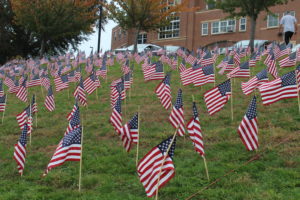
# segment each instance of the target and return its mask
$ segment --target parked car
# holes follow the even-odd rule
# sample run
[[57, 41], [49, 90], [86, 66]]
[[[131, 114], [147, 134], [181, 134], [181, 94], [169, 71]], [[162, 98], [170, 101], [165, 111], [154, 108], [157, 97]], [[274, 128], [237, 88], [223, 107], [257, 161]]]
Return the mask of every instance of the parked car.
[[[243, 48], [247, 48], [249, 46], [250, 40], [242, 40], [238, 42], [233, 45], [234, 46], [227, 47], [228, 49], [228, 51], [232, 51], [233, 49], [241, 47]], [[271, 43], [270, 41], [266, 40], [254, 40], [254, 47], [258, 47], [259, 49], [259, 47], [267, 45]], [[225, 54], [226, 52], [226, 47], [222, 47], [224, 48], [220, 48], [220, 54]]]
[[[157, 45], [151, 44], [138, 44], [137, 47], [137, 52], [140, 53], [144, 51], [150, 50], [153, 51], [158, 50], [163, 48]], [[116, 53], [129, 51], [133, 52], [134, 48], [134, 45], [130, 45], [130, 46], [123, 48], [115, 49], [114, 52]]]

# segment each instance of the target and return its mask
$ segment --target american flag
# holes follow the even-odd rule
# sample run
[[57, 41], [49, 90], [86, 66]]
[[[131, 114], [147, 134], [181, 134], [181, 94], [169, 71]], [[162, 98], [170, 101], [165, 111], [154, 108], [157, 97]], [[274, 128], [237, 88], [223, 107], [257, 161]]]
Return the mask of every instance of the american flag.
[[69, 87], [68, 80], [68, 75], [62, 75], [64, 76], [59, 76], [56, 78], [54, 80], [55, 85], [56, 89], [57, 92], [67, 88]]
[[77, 98], [79, 102], [84, 106], [88, 105], [87, 104], [87, 99], [83, 83], [83, 81], [82, 76], [80, 80], [80, 81], [73, 94], [76, 100]]
[[214, 61], [210, 52], [211, 51], [207, 51], [205, 55], [197, 62], [200, 64], [202, 65], [200, 66], [209, 66], [215, 63], [214, 62]]
[[196, 86], [200, 86], [204, 85], [208, 83], [214, 83], [215, 81], [214, 69], [213, 65], [208, 65], [210, 66], [206, 66], [202, 68], [201, 69], [197, 75], [197, 76], [194, 81], [194, 85]]
[[187, 129], [196, 151], [197, 152], [202, 156], [204, 156], [205, 155], [204, 148], [202, 133], [202, 132], [198, 115], [197, 107], [195, 102], [193, 102], [193, 115], [189, 122], [187, 124]]
[[53, 155], [50, 161], [44, 174], [45, 175], [52, 169], [63, 164], [67, 161], [80, 161], [81, 157], [81, 140], [82, 128], [81, 126], [75, 129], [74, 129], [64, 136], [64, 137], [60, 142]]
[[130, 151], [132, 143], [133, 143], [137, 144], [138, 140], [138, 114], [136, 114], [130, 121], [130, 122], [126, 124], [122, 127], [121, 126], [120, 132], [120, 136], [122, 140], [123, 144], [123, 146], [126, 150], [128, 152]]
[[45, 103], [44, 104], [47, 109], [47, 110], [51, 112], [55, 110], [55, 101], [51, 85], [48, 89], [48, 93], [45, 99]]
[[130, 89], [131, 83], [131, 79], [130, 81], [131, 76], [131, 72], [130, 72], [124, 75], [124, 88], [127, 89], [125, 90]]
[[[158, 145], [150, 150], [140, 161], [137, 167], [137, 171], [140, 179], [140, 181], [143, 185], [145, 189], [147, 196], [150, 197], [154, 196], [157, 190], [164, 186], [168, 181], [174, 177], [175, 173], [175, 168], [173, 162], [174, 153], [176, 144], [176, 136], [174, 139], [172, 144], [172, 136], [167, 139], [163, 141]], [[172, 145], [167, 155], [166, 155], [169, 145]], [[165, 155], [166, 159], [164, 160]], [[158, 189], [157, 187], [158, 184]]]
[[77, 80], [78, 82], [80, 80], [81, 76], [81, 68], [79, 65], [79, 67], [75, 69], [75, 77]]
[[270, 58], [266, 65], [267, 65], [267, 69], [270, 74], [275, 78], [278, 78], [278, 72], [276, 66], [276, 62], [274, 54], [270, 56]]
[[31, 107], [32, 111], [32, 115], [33, 114], [38, 112], [38, 108], [36, 100], [36, 98], [35, 93], [32, 97]]
[[98, 74], [95, 75], [100, 76], [105, 79], [107, 75], [107, 69], [106, 64], [107, 63], [103, 62], [101, 67], [99, 71], [98, 70]]
[[163, 107], [168, 110], [170, 108], [171, 104], [171, 96], [170, 79], [170, 73], [168, 73], [162, 82], [159, 84], [155, 90], [155, 92], [160, 100]]
[[44, 74], [43, 76], [42, 74], [41, 81], [41, 85], [45, 87], [47, 90], [50, 86], [50, 79], [48, 75], [49, 74]]
[[71, 121], [72, 120], [74, 115], [75, 115], [76, 112], [79, 108], [77, 100], [75, 100], [75, 103], [70, 113], [68, 113], [67, 117], [66, 117], [68, 121]]
[[268, 105], [276, 102], [283, 99], [293, 98], [297, 98], [298, 97], [296, 81], [296, 76], [295, 71], [292, 71], [272, 81], [266, 83], [260, 86], [259, 88], [260, 94], [261, 92], [262, 101], [264, 105]]
[[21, 134], [20, 139], [19, 139], [17, 144], [15, 144], [14, 149], [14, 155], [13, 157], [17, 164], [18, 171], [21, 176], [22, 176], [25, 165], [26, 153], [27, 135], [28, 128], [27, 124], [24, 124], [24, 129], [23, 129]]
[[1, 79], [0, 82], [0, 97], [4, 96], [3, 83]]
[[6, 95], [2, 95], [4, 96], [0, 96], [0, 112], [4, 112], [6, 107]]
[[27, 88], [28, 87], [38, 86], [41, 85], [41, 80], [39, 76], [39, 74], [35, 74], [37, 75], [34, 75], [32, 79], [29, 81], [28, 82]]
[[296, 69], [296, 75], [298, 86], [298, 92], [300, 92], [300, 64]]
[[190, 73], [191, 74], [193, 70], [192, 66], [191, 68], [186, 68], [184, 71], [180, 72], [180, 78], [182, 82], [182, 83], [184, 86], [188, 85], [192, 83], [192, 81], [190, 77]]
[[74, 70], [69, 73], [68, 74], [68, 80], [69, 84], [71, 82], [77, 82], [77, 78], [75, 76], [75, 71]]
[[155, 72], [151, 74], [151, 75], [148, 80], [160, 80], [164, 79], [164, 69], [163, 64], [159, 61], [155, 63]]
[[275, 47], [274, 51], [276, 60], [284, 56], [285, 56], [289, 55], [290, 51], [290, 48], [284, 43], [280, 44], [280, 45]]
[[180, 65], [179, 66], [179, 71], [180, 73], [186, 70], [186, 63], [184, 59], [183, 59]]
[[8, 92], [9, 90], [9, 93], [17, 93], [19, 89], [20, 85], [19, 87], [19, 81], [17, 80], [14, 81], [14, 86], [9, 88]]
[[204, 94], [204, 98], [209, 114], [212, 115], [221, 110], [228, 101], [231, 95], [231, 82], [229, 78], [228, 80], [224, 82], [212, 89], [208, 91]]
[[249, 62], [247, 61], [243, 63], [239, 66], [234, 69], [229, 73], [227, 74], [227, 78], [246, 78], [250, 77], [250, 73]]
[[257, 149], [259, 144], [258, 143], [258, 130], [257, 121], [256, 102], [256, 97], [254, 96], [243, 119], [240, 124], [238, 128], [238, 132], [241, 139], [247, 149], [247, 150], [251, 151]]
[[144, 67], [144, 68], [143, 72], [145, 81], [151, 80], [150, 79], [150, 78], [152, 75], [153, 74], [156, 72], [156, 63], [148, 63], [148, 65]]
[[221, 75], [225, 73], [223, 72], [229, 72], [233, 70], [234, 68], [234, 64], [233, 57], [228, 58], [228, 61], [224, 64], [222, 68], [219, 72], [220, 75], [221, 73]]
[[294, 67], [296, 64], [297, 57], [296, 54], [298, 52], [294, 52], [285, 58], [279, 61], [279, 64], [281, 68], [288, 67]]
[[249, 65], [250, 67], [254, 67], [256, 65], [257, 59], [256, 61], [257, 55], [256, 51], [255, 53], [254, 53], [250, 56]]
[[17, 93], [16, 92], [16, 97], [18, 97], [21, 101], [26, 102], [27, 100], [27, 96], [28, 92], [27, 90], [27, 86], [26, 82], [27, 84], [27, 79], [24, 79], [23, 83], [19, 86], [19, 89]]
[[191, 54], [186, 58], [186, 62], [192, 65], [193, 65], [197, 62], [197, 58], [195, 57]]
[[4, 84], [8, 87], [11, 88], [15, 86], [14, 79], [15, 81], [15, 77], [12, 77], [6, 76], [4, 80]]
[[182, 91], [183, 90], [179, 89], [175, 105], [174, 105], [169, 117], [170, 122], [174, 128], [178, 128], [178, 132], [179, 136], [184, 136], [185, 132], [184, 114], [183, 104], [182, 95]]
[[95, 74], [93, 72], [90, 76], [85, 79], [83, 83], [84, 87], [84, 88], [88, 94], [92, 94], [97, 88], [96, 79], [97, 78]]
[[240, 64], [240, 60], [239, 49], [238, 51], [234, 51], [234, 55], [233, 60], [234, 58], [234, 64], [237, 66], [241, 65]]
[[110, 122], [114, 127], [117, 133], [120, 134], [120, 130], [122, 126], [122, 120], [121, 103], [121, 98], [120, 95], [116, 102], [116, 104], [115, 104], [110, 118]]
[[268, 73], [266, 69], [264, 69], [256, 75], [256, 76], [252, 78], [247, 82], [243, 82], [241, 83], [242, 87], [242, 90], [245, 95], [247, 95], [251, 94], [254, 90], [258, 88], [263, 84], [267, 82], [268, 82], [268, 78], [267, 73]]

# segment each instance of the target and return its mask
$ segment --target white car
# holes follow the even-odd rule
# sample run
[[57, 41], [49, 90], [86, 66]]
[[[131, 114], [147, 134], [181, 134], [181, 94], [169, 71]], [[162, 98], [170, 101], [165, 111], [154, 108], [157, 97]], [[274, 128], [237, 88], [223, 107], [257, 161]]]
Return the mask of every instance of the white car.
[[[250, 40], [242, 40], [238, 42], [233, 45], [234, 46], [227, 47], [229, 51], [233, 50], [233, 49], [241, 47], [243, 48], [247, 48], [249, 46]], [[258, 47], [258, 48], [264, 45], [269, 43], [269, 41], [267, 40], [254, 40], [254, 47]], [[220, 54], [225, 54], [226, 48], [222, 47], [224, 48], [220, 48]]]
[[[137, 52], [140, 53], [144, 51], [150, 50], [152, 51], [161, 49], [163, 48], [157, 45], [151, 44], [138, 44], [137, 47]], [[129, 51], [133, 52], [134, 48], [134, 45], [131, 45], [125, 48], [123, 48], [115, 49], [114, 52], [116, 53]]]

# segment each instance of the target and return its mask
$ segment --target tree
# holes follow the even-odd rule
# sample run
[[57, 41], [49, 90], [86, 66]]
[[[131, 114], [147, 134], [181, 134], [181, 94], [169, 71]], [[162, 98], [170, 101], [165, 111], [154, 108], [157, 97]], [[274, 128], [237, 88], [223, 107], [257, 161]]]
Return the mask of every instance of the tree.
[[69, 49], [70, 46], [74, 48], [90, 34], [93, 33], [93, 27], [97, 19], [97, 0], [24, 0], [11, 0], [13, 11], [15, 14], [14, 18], [17, 25], [23, 27], [26, 31], [31, 33], [31, 36], [35, 44], [38, 44], [40, 57], [46, 53], [53, 54], [62, 53]]
[[180, 12], [187, 11], [187, 7], [188, 1], [186, 0], [182, 2], [174, 0], [169, 1], [163, 0], [116, 0], [104, 5], [109, 13], [109, 18], [115, 21], [124, 30], [135, 29], [134, 52], [138, 51], [137, 50], [137, 42], [140, 31], [146, 31], [144, 32], [154, 31], [158, 31], [162, 27], [169, 25], [171, 20]]
[[229, 13], [229, 17], [244, 17], [248, 16], [249, 17], [251, 21], [250, 42], [251, 52], [255, 51], [254, 50], [254, 43], [256, 27], [256, 22], [259, 14], [263, 11], [270, 13], [269, 7], [274, 6], [280, 4], [284, 4], [288, 2], [288, 0], [207, 0], [208, 3], [216, 3], [216, 7], [223, 10], [224, 12]]

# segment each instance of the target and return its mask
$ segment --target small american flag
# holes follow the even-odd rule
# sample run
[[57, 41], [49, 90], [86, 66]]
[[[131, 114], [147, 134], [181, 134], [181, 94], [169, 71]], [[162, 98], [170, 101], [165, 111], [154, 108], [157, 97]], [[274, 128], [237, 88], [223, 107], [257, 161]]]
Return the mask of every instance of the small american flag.
[[298, 52], [294, 52], [285, 58], [279, 61], [279, 64], [281, 68], [290, 67], [294, 67], [296, 64], [296, 59], [297, 61], [296, 53]]
[[118, 97], [120, 98], [118, 98], [114, 107], [110, 118], [110, 122], [114, 127], [117, 133], [120, 134], [120, 130], [122, 126], [122, 120], [121, 103], [121, 96]]
[[268, 73], [266, 69], [264, 69], [256, 75], [256, 76], [252, 78], [247, 82], [243, 82], [241, 83], [242, 87], [242, 90], [245, 95], [247, 95], [251, 94], [254, 90], [258, 88], [263, 84], [267, 82], [268, 82], [268, 78], [267, 73]]
[[253, 53], [250, 58], [249, 62], [249, 66], [252, 67], [254, 67], [255, 66], [257, 61], [256, 58], [258, 53]]
[[84, 80], [83, 84], [85, 89], [88, 94], [92, 94], [97, 88], [96, 79], [97, 78], [95, 74], [93, 72], [91, 75]]
[[197, 152], [202, 156], [204, 156], [205, 155], [204, 148], [202, 133], [202, 132], [198, 115], [197, 107], [195, 102], [193, 102], [193, 115], [189, 122], [187, 124], [187, 129], [196, 151]]
[[254, 96], [243, 119], [238, 128], [238, 132], [241, 139], [247, 149], [247, 150], [251, 151], [257, 149], [258, 147], [258, 130], [257, 121], [256, 102], [256, 97]]
[[155, 92], [160, 100], [161, 103], [164, 108], [168, 110], [170, 108], [171, 104], [171, 96], [170, 79], [170, 73], [168, 73], [164, 79], [157, 87], [155, 90]]
[[[164, 186], [167, 182], [173, 178], [175, 174], [175, 168], [173, 162], [174, 153], [176, 144], [176, 136], [172, 143], [172, 136], [167, 139], [163, 141], [155, 147], [150, 150], [140, 161], [137, 167], [137, 171], [140, 179], [140, 181], [143, 185], [145, 189], [147, 196], [150, 197], [154, 196], [157, 190]], [[168, 148], [171, 145], [170, 149], [167, 155], [166, 155]], [[165, 161], [164, 159], [165, 155], [166, 157]]]
[[179, 89], [175, 105], [174, 105], [170, 115], [169, 118], [170, 122], [174, 128], [178, 128], [178, 132], [179, 136], [184, 136], [185, 132], [184, 114], [183, 104], [182, 97], [182, 91], [183, 90]]
[[68, 75], [62, 75], [64, 76], [59, 76], [56, 78], [54, 80], [55, 85], [56, 89], [57, 92], [63, 90], [63, 89], [67, 89], [69, 87], [68, 80]]
[[276, 62], [274, 54], [272, 55], [271, 55], [269, 60], [266, 65], [269, 67], [267, 69], [268, 71], [274, 78], [278, 78], [278, 72], [276, 66]]
[[24, 124], [24, 129], [23, 129], [21, 134], [20, 139], [19, 139], [17, 144], [15, 144], [14, 149], [14, 156], [13, 156], [17, 164], [18, 171], [21, 176], [22, 176], [25, 165], [26, 153], [27, 135], [28, 128], [27, 124]]
[[3, 83], [1, 79], [0, 82], [0, 97], [4, 96]]
[[73, 94], [76, 100], [77, 98], [79, 102], [84, 106], [88, 105], [87, 104], [87, 100], [85, 91], [82, 76], [80, 80], [80, 81]]
[[50, 86], [50, 79], [48, 74], [44, 74], [43, 76], [42, 74], [41, 81], [41, 85], [45, 87], [47, 90]]
[[185, 60], [182, 60], [182, 61], [179, 67], [179, 71], [180, 73], [186, 70], [186, 64]]
[[260, 86], [259, 88], [260, 94], [261, 92], [262, 101], [264, 105], [268, 105], [276, 102], [283, 99], [293, 98], [297, 98], [298, 97], [296, 81], [296, 76], [295, 71], [292, 71], [272, 81], [266, 83]]
[[126, 124], [122, 127], [121, 126], [120, 132], [120, 136], [122, 140], [123, 144], [123, 146], [126, 150], [128, 152], [130, 151], [132, 143], [133, 143], [137, 144], [138, 140], [138, 114], [136, 114], [130, 121], [130, 122]]
[[32, 111], [32, 115], [33, 114], [38, 112], [38, 108], [36, 100], [36, 98], [35, 93], [32, 97], [31, 107]]
[[27, 84], [27, 79], [24, 79], [23, 83], [21, 84], [17, 93], [16, 96], [17, 97], [22, 101], [25, 102], [27, 102], [27, 97], [28, 93], [27, 90], [27, 86], [26, 82]]
[[214, 69], [213, 65], [209, 65], [209, 66], [202, 67], [200, 71], [199, 72], [196, 77], [195, 77], [193, 82], [195, 86], [200, 86], [204, 85], [208, 83], [214, 83], [215, 81]]
[[55, 110], [55, 101], [51, 85], [48, 89], [48, 93], [45, 99], [45, 103], [44, 104], [47, 109], [47, 110], [51, 112]]
[[197, 62], [200, 64], [202, 65], [200, 66], [209, 66], [214, 64], [214, 61], [210, 51], [207, 51], [205, 55], [200, 59], [201, 60]]
[[298, 85], [298, 92], [300, 92], [300, 64], [296, 69], [296, 77]]
[[4, 96], [0, 96], [0, 112], [4, 112], [6, 107], [6, 95], [2, 95]]
[[240, 64], [240, 60], [239, 49], [238, 51], [234, 51], [234, 58], [233, 56], [234, 60], [234, 64], [237, 66], [241, 65]]
[[246, 78], [250, 77], [250, 73], [249, 62], [247, 61], [243, 63], [239, 66], [234, 69], [229, 73], [227, 74], [227, 78]]
[[229, 78], [228, 80], [224, 82], [212, 89], [206, 92], [205, 91], [204, 98], [209, 114], [212, 115], [221, 110], [228, 101], [231, 95], [231, 82]]
[[34, 75], [32, 79], [29, 81], [28, 82], [27, 88], [28, 87], [38, 86], [41, 85], [41, 80], [39, 76], [39, 74], [35, 74], [37, 75]]

